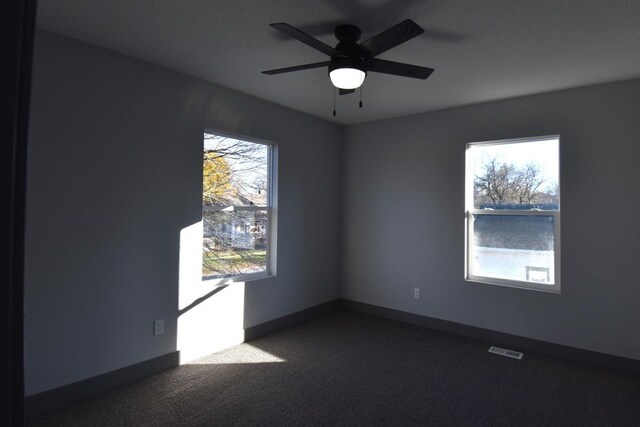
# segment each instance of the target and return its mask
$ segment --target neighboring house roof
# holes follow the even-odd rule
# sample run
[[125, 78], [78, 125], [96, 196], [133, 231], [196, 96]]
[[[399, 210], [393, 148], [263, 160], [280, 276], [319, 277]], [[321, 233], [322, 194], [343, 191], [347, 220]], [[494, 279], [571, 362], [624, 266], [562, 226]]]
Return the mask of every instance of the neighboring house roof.
[[[512, 249], [549, 251], [553, 250], [554, 238], [554, 220], [552, 216], [514, 215], [476, 215], [474, 222], [474, 241], [477, 246], [486, 247]], [[513, 205], [486, 205], [482, 208], [505, 209], [514, 209]], [[556, 206], [531, 205], [530, 208], [551, 208]], [[517, 209], [522, 209], [523, 205], [518, 205]]]

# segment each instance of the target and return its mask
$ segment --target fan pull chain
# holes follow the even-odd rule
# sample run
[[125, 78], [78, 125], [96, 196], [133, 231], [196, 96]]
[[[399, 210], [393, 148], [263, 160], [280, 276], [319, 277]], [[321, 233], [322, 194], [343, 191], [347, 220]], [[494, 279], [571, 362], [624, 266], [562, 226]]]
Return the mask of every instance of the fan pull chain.
[[336, 89], [334, 86], [333, 91], [333, 115], [335, 118], [336, 114]]
[[362, 96], [362, 86], [360, 86], [359, 95], [360, 95], [359, 108], [362, 108], [363, 107]]

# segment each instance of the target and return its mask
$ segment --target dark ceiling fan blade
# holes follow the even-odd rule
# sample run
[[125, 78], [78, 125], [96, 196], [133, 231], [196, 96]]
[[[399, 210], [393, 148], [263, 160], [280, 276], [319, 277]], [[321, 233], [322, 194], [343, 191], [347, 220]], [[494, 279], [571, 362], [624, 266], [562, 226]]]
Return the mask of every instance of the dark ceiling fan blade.
[[272, 75], [274, 74], [278, 74], [296, 71], [318, 68], [329, 65], [328, 61], [320, 62], [302, 65], [287, 67], [278, 69], [274, 69], [261, 72], [264, 74]]
[[367, 71], [382, 73], [406, 77], [421, 79], [426, 79], [433, 73], [434, 69], [425, 67], [390, 61], [374, 58], [367, 61]]
[[355, 92], [355, 89], [339, 89], [339, 95], [343, 95], [350, 94]]
[[374, 57], [417, 36], [425, 32], [424, 30], [412, 20], [408, 19], [359, 44], [360, 48], [364, 51], [363, 53], [370, 57]]
[[335, 52], [334, 48], [322, 42], [298, 29], [288, 24], [284, 23], [271, 23], [270, 26], [277, 29], [282, 32], [329, 56], [333, 56]]

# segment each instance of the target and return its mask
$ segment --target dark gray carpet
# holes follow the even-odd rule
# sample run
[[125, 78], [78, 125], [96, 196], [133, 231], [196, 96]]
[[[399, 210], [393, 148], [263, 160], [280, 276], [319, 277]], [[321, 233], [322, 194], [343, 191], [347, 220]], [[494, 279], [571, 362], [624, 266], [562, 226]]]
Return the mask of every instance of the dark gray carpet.
[[338, 311], [115, 390], [103, 393], [29, 420], [29, 426], [193, 426], [257, 425], [280, 426], [335, 425], [354, 426], [387, 425], [460, 426], [640, 426], [640, 377], [528, 353], [521, 361], [490, 354], [486, 343], [346, 311]]

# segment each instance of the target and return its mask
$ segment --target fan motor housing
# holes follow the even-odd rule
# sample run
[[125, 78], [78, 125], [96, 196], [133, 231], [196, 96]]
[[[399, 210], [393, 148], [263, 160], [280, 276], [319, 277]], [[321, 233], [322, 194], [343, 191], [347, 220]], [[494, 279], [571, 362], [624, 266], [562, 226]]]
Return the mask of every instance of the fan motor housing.
[[332, 70], [343, 68], [352, 68], [360, 70], [366, 73], [366, 62], [363, 57], [357, 56], [333, 56], [330, 61], [328, 68], [328, 72], [331, 73]]
[[357, 27], [353, 25], [341, 25], [336, 27], [335, 32], [335, 38], [339, 41], [335, 47], [335, 49], [340, 55], [349, 56], [359, 56], [361, 51], [357, 42], [360, 38], [361, 34], [361, 30]]

